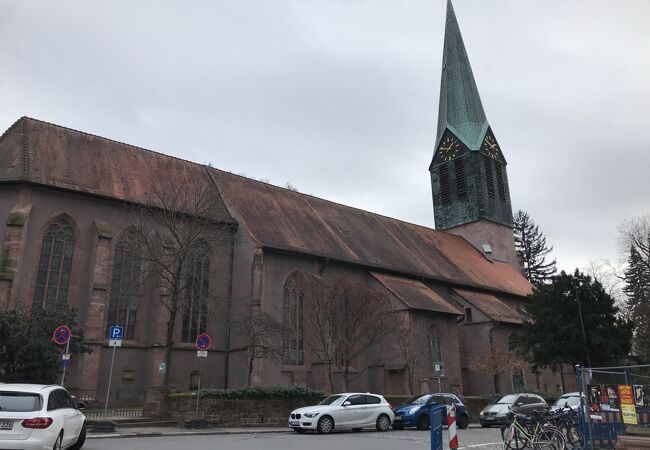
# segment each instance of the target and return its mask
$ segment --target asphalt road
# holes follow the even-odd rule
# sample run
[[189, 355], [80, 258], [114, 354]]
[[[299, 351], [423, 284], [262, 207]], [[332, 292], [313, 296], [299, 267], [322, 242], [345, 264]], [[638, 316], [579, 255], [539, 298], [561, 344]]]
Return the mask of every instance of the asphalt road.
[[[328, 435], [319, 435], [315, 434], [299, 435], [293, 432], [265, 434], [258, 434], [158, 437], [110, 439], [95, 439], [87, 441], [84, 450], [145, 450], [149, 449], [162, 450], [216, 450], [246, 450], [253, 449], [276, 450], [349, 450], [394, 450], [398, 448], [406, 448], [416, 450], [430, 450], [429, 432], [413, 430], [391, 431], [383, 433], [367, 431], [357, 433], [345, 432]], [[474, 428], [459, 431], [459, 450], [502, 450], [499, 430]], [[446, 429], [443, 434], [443, 441], [447, 441]]]

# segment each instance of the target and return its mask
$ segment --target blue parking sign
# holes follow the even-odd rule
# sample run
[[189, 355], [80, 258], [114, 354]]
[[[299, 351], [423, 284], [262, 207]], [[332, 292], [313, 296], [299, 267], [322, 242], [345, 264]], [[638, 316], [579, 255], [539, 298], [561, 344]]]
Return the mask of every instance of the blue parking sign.
[[124, 336], [124, 327], [122, 326], [111, 326], [109, 329], [109, 334], [108, 339], [111, 340], [122, 340]]

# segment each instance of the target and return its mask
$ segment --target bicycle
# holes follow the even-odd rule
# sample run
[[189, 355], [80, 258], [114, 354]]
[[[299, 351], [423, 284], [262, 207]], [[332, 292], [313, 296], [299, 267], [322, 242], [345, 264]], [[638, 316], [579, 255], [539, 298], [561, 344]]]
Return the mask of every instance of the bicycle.
[[551, 414], [546, 416], [545, 420], [556, 427], [562, 432], [569, 447], [573, 448], [577, 447], [582, 448], [584, 444], [584, 439], [579, 424], [577, 413], [569, 407], [565, 406]]
[[544, 419], [545, 415], [534, 411], [532, 417], [521, 414], [515, 414], [513, 421], [510, 426], [503, 429], [504, 449], [513, 450], [521, 450], [528, 446], [534, 450], [565, 450], [566, 446], [566, 441], [564, 436], [560, 429], [547, 423]]

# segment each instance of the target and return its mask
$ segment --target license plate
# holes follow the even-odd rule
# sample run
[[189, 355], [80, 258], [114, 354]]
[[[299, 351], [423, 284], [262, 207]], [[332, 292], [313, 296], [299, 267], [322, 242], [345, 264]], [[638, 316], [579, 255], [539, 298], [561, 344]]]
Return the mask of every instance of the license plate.
[[299, 421], [292, 420], [291, 422], [290, 420], [290, 426], [299, 426]]
[[14, 421], [0, 421], [0, 430], [11, 430], [13, 427]]

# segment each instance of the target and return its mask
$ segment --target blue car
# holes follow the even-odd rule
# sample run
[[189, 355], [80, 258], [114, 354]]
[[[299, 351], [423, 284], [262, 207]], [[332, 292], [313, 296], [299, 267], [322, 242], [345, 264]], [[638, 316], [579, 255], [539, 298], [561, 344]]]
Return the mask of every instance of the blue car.
[[395, 417], [392, 427], [397, 430], [407, 427], [416, 427], [417, 429], [424, 430], [430, 427], [429, 415], [428, 413], [431, 406], [435, 404], [449, 406], [455, 403], [456, 407], [456, 418], [457, 428], [466, 429], [469, 424], [469, 413], [459, 397], [453, 394], [439, 393], [430, 393], [417, 395], [411, 398], [404, 403], [394, 408]]

